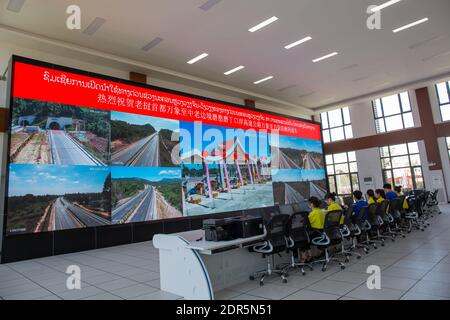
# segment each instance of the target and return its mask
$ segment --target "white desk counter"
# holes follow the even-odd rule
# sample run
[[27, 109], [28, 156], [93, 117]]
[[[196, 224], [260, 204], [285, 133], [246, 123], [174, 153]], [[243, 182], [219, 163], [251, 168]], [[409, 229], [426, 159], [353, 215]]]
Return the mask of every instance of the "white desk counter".
[[[160, 251], [160, 274], [161, 290], [176, 294], [188, 299], [200, 299], [213, 300], [215, 292], [248, 280], [251, 273], [265, 268], [266, 260], [261, 258], [261, 254], [248, 252], [247, 247], [262, 240], [264, 235], [249, 238], [215, 242], [204, 240], [204, 230], [199, 230], [171, 234], [159, 234], [154, 236], [153, 245]], [[279, 262], [288, 262], [288, 256]]]

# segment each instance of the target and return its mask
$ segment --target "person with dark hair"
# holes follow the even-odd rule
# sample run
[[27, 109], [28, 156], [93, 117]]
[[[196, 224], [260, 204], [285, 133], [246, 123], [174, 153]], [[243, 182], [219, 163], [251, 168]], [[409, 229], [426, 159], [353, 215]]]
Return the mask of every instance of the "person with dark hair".
[[375, 194], [376, 202], [379, 203], [380, 203], [386, 199], [386, 195], [384, 190], [382, 189], [377, 189], [375, 190]]
[[[363, 194], [361, 191], [357, 190], [356, 189], [353, 193], [353, 194], [355, 201], [353, 213], [353, 222], [355, 223], [357, 220], [358, 219], [361, 208], [365, 206], [368, 206], [368, 202], [363, 199]], [[365, 218], [367, 217], [363, 217], [363, 221], [365, 221]]]
[[[402, 191], [402, 186], [397, 186], [394, 188], [398, 196], [399, 197], [404, 195]], [[403, 210], [404, 209], [409, 209], [409, 205], [407, 200], [406, 197], [402, 205]]]
[[388, 183], [387, 183], [383, 186], [385, 194], [385, 198], [390, 201], [397, 198], [398, 196], [396, 192], [392, 190], [392, 185]]
[[[337, 210], [343, 211], [342, 207], [338, 204], [336, 202], [336, 193], [332, 192], [334, 193], [327, 193], [327, 195], [325, 197], [325, 202], [326, 202], [328, 206], [327, 209], [328, 213], [330, 211], [339, 211]], [[344, 222], [344, 215], [343, 213], [340, 223], [343, 224]]]
[[318, 230], [323, 230], [324, 226], [325, 217], [324, 213], [320, 207], [320, 200], [316, 197], [310, 197], [308, 200], [308, 204], [312, 211], [308, 214], [308, 218], [311, 226], [311, 228]]
[[[310, 239], [321, 236], [321, 232], [324, 228], [325, 217], [325, 213], [323, 211], [320, 207], [321, 201], [316, 197], [310, 197], [308, 200], [308, 204], [312, 211], [308, 215], [308, 219], [310, 223], [311, 230], [309, 234]], [[299, 256], [301, 257], [301, 262], [310, 262], [312, 259], [320, 256], [322, 252], [318, 249], [316, 247], [312, 247], [305, 251], [299, 252]]]
[[368, 189], [366, 193], [367, 197], [367, 201], [369, 205], [375, 203], [376, 203], [375, 198], [375, 194], [373, 190], [372, 189]]

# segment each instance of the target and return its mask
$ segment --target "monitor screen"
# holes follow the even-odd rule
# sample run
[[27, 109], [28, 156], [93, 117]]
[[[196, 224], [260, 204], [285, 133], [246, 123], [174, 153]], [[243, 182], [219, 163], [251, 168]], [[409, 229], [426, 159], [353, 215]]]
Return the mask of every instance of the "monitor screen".
[[31, 233], [213, 214], [301, 202], [313, 195], [322, 198], [326, 191], [326, 182], [320, 124], [242, 107], [160, 88], [136, 84], [126, 81], [17, 57], [13, 58], [10, 116], [10, 145], [7, 177], [6, 226], [7, 234]]

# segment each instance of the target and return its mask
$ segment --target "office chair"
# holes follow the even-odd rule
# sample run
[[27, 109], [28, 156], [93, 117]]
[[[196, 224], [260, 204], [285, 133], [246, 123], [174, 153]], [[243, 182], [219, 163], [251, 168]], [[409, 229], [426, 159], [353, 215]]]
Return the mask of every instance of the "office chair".
[[368, 206], [368, 212], [367, 219], [371, 227], [369, 233], [370, 241], [375, 249], [377, 249], [377, 247], [376, 243], [378, 243], [382, 245], [380, 246], [384, 246], [384, 242], [385, 240], [380, 231], [383, 224], [383, 219], [380, 217], [379, 212], [379, 203], [373, 203]]
[[263, 258], [266, 258], [266, 269], [252, 273], [248, 279], [253, 280], [260, 277], [260, 285], [263, 286], [265, 276], [269, 276], [273, 274], [279, 275], [284, 283], [287, 283], [286, 274], [286, 270], [274, 267], [274, 255], [282, 252], [286, 250], [286, 243], [285, 234], [286, 224], [289, 218], [289, 215], [281, 214], [268, 214], [263, 217], [266, 235], [262, 243], [257, 244], [252, 247], [250, 251], [261, 253]]
[[[361, 259], [361, 254], [353, 251], [356, 249], [357, 237], [361, 235], [361, 230], [358, 225], [352, 222], [352, 218], [354, 211], [354, 205], [352, 205], [345, 211], [344, 222], [340, 227], [341, 235], [342, 235], [341, 250], [339, 253], [345, 257], [345, 262], [349, 262], [349, 256], [356, 255], [357, 259]], [[351, 245], [346, 247], [345, 241], [350, 241]]]
[[390, 221], [387, 228], [388, 229], [388, 233], [394, 236], [401, 236], [404, 238], [406, 237], [403, 232], [402, 227], [401, 229], [400, 225], [402, 222], [402, 217], [401, 212], [403, 205], [404, 197], [402, 196], [403, 197], [398, 197], [389, 201], [389, 208], [388, 206], [389, 213], [388, 218], [389, 216], [389, 221]]
[[279, 207], [279, 211], [281, 214], [285, 214], [290, 216], [290, 215], [294, 213], [294, 210], [293, 205], [289, 204], [284, 204], [286, 205], [280, 205]]
[[365, 206], [360, 208], [359, 214], [355, 222], [355, 223], [359, 228], [361, 232], [361, 233], [357, 238], [356, 248], [362, 248], [366, 254], [368, 254], [370, 250], [370, 246], [374, 246], [376, 250], [376, 246], [375, 242], [372, 242], [369, 237], [369, 233], [372, 228], [371, 224], [370, 223], [367, 219], [368, 213], [368, 206]]
[[291, 215], [287, 221], [286, 226], [286, 242], [287, 252], [291, 252], [291, 263], [283, 264], [278, 267], [286, 270], [300, 268], [302, 275], [305, 275], [305, 267], [307, 267], [313, 272], [313, 266], [309, 263], [295, 262], [295, 253], [298, 253], [299, 250], [309, 250], [310, 246], [310, 239], [308, 234], [308, 230], [310, 226], [308, 216], [309, 212], [296, 212]]
[[333, 261], [338, 262], [341, 267], [341, 269], [345, 269], [345, 264], [338, 259], [333, 256], [329, 254], [329, 247], [334, 246], [341, 244], [342, 240], [342, 235], [340, 229], [340, 222], [343, 212], [340, 210], [326, 212], [324, 228], [320, 236], [316, 237], [311, 240], [311, 243], [316, 246], [320, 249], [324, 250], [325, 254], [325, 258], [323, 259], [312, 261], [312, 264], [322, 263], [322, 271], [326, 271], [328, 264]]

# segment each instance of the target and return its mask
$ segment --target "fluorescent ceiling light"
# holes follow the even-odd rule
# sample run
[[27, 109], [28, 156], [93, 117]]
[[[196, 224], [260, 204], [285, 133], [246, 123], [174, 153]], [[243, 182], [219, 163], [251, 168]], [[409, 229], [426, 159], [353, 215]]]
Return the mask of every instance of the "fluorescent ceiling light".
[[91, 35], [92, 35], [99, 30], [98, 29], [107, 21], [105, 19], [98, 17], [96, 17], [88, 26], [83, 32], [84, 34]]
[[156, 46], [163, 41], [163, 39], [159, 37], [155, 37], [155, 38], [143, 47], [142, 46], [142, 50], [147, 51], [148, 51], [154, 47]]
[[394, 33], [396, 33], [412, 27], [428, 21], [429, 20], [428, 18], [424, 18], [424, 19], [419, 20], [404, 26], [398, 28], [393, 30]]
[[206, 53], [202, 53], [202, 54], [192, 59], [187, 62], [188, 64], [192, 64], [197, 62], [202, 59], [207, 57], [209, 55]]
[[201, 9], [205, 11], [209, 10], [211, 8], [220, 2], [222, 0], [208, 0], [208, 1], [204, 3], [204, 4], [199, 7]]
[[24, 4], [25, 0], [9, 0], [8, 7], [7, 5], [7, 10], [17, 13], [19, 13], [21, 10]]
[[330, 58], [334, 56], [338, 55], [338, 52], [335, 52], [331, 53], [327, 55], [321, 57], [313, 60], [314, 63]]
[[307, 37], [306, 37], [302, 39], [285, 46], [285, 49], [290, 49], [298, 45], [306, 42], [312, 39], [313, 38], [309, 36]]
[[270, 18], [253, 27], [248, 30], [250, 32], [254, 32], [274, 22], [279, 19], [275, 16], [274, 16]]
[[372, 12], [377, 12], [385, 8], [393, 5], [401, 1], [402, 0], [391, 0], [389, 1], [388, 1], [371, 9]]
[[267, 77], [262, 79], [254, 82], [254, 84], [259, 84], [265, 81], [269, 80], [273, 78], [273, 76], [269, 76]]
[[244, 68], [244, 66], [239, 66], [235, 68], [228, 71], [223, 74], [228, 75], [229, 75], [240, 70]]

